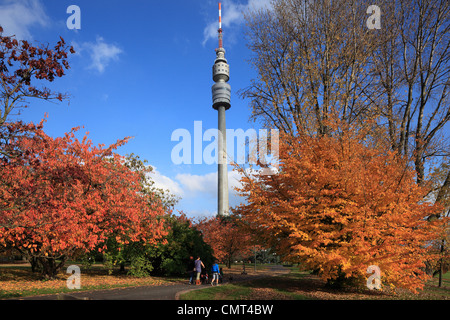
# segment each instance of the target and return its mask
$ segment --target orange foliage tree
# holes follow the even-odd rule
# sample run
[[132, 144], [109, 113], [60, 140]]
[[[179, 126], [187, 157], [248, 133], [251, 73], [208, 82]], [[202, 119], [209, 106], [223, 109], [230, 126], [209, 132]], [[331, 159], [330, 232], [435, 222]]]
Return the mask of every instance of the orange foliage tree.
[[120, 243], [127, 243], [141, 240], [154, 244], [166, 234], [161, 217], [165, 212], [159, 201], [151, 203], [141, 191], [140, 175], [127, 167], [124, 158], [113, 152], [116, 148], [125, 143], [128, 139], [121, 140], [106, 148], [102, 145], [94, 146], [86, 134], [81, 141], [76, 138], [76, 128], [62, 137], [52, 138], [44, 133], [41, 125], [36, 126], [19, 123], [9, 123], [5, 135], [9, 138], [2, 146], [8, 156], [0, 157], [0, 246], [17, 250], [32, 260], [37, 260], [43, 268], [43, 275], [52, 279], [67, 259], [77, 254], [90, 251], [98, 247], [100, 252], [106, 249], [105, 241], [112, 236]]
[[250, 234], [245, 230], [241, 228], [240, 224], [231, 217], [226, 217], [214, 216], [216, 217], [203, 218], [194, 226], [202, 232], [204, 241], [212, 247], [215, 258], [224, 263], [225, 263], [229, 269], [233, 260], [238, 257], [244, 257], [252, 253], [252, 240]]
[[424, 270], [424, 262], [431, 257], [427, 245], [435, 236], [438, 221], [430, 223], [426, 218], [440, 209], [424, 201], [424, 190], [415, 183], [413, 170], [407, 166], [403, 160], [387, 148], [374, 147], [356, 131], [349, 130], [333, 136], [327, 135], [314, 137], [301, 135], [280, 137], [280, 171], [273, 175], [252, 175], [242, 169], [242, 187], [236, 189], [247, 201], [235, 209], [257, 236], [267, 242], [289, 261], [300, 263], [310, 270], [314, 270], [330, 284], [342, 284], [351, 281], [364, 285], [370, 275], [366, 273], [369, 266], [374, 265], [380, 267], [382, 284], [392, 287], [403, 287], [415, 292], [422, 287], [427, 276]]

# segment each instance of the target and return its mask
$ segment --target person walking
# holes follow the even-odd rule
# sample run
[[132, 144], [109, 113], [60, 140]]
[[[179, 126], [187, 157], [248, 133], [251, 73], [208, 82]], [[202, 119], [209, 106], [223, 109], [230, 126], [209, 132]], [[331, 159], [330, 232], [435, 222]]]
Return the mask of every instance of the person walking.
[[197, 273], [196, 278], [196, 285], [199, 285], [200, 283], [200, 279], [202, 268], [202, 267], [205, 268], [205, 267], [202, 261], [201, 262], [199, 255], [195, 261], [195, 268]]
[[217, 262], [217, 260], [216, 259], [213, 265], [211, 270], [212, 272], [212, 278], [211, 283], [212, 287], [214, 284], [214, 280], [216, 280], [216, 285], [219, 285], [219, 273], [220, 271], [219, 266]]
[[193, 256], [190, 256], [190, 259], [188, 265], [188, 272], [190, 276], [189, 285], [193, 284], [195, 272], [196, 272], [195, 263]]

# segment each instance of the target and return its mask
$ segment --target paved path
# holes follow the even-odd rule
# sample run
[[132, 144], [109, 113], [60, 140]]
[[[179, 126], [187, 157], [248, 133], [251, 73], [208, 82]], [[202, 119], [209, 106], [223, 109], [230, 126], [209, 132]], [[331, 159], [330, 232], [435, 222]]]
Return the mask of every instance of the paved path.
[[[189, 285], [183, 284], [177, 284], [173, 285], [149, 286], [144, 286], [114, 289], [72, 293], [64, 296], [69, 300], [76, 300], [70, 298], [73, 297], [78, 299], [89, 298], [85, 300], [174, 300], [177, 292], [187, 290]], [[46, 295], [40, 296], [22, 298], [21, 300], [58, 300], [58, 295]]]
[[[210, 287], [211, 286], [206, 284], [201, 286], [189, 285], [186, 283], [182, 283], [178, 284], [174, 284], [155, 286], [141, 286], [137, 287], [102, 290], [79, 292], [74, 292], [69, 295], [65, 295], [66, 299], [73, 300], [77, 299], [96, 300], [175, 300], [178, 293], [188, 290], [196, 290]], [[281, 266], [272, 266], [268, 273], [258, 274], [254, 275], [250, 274], [247, 276], [235, 276], [232, 282], [236, 282], [249, 280], [287, 273], [289, 271]], [[21, 298], [20, 300], [58, 300], [58, 295], [44, 295], [38, 296]]]

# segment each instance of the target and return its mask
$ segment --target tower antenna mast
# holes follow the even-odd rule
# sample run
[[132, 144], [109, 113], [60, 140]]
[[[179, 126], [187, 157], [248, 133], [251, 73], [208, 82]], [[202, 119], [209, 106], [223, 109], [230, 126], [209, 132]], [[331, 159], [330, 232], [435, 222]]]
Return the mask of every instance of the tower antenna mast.
[[219, 25], [218, 34], [219, 44], [219, 48], [223, 48], [223, 42], [222, 25], [222, 13], [221, 4], [219, 1]]

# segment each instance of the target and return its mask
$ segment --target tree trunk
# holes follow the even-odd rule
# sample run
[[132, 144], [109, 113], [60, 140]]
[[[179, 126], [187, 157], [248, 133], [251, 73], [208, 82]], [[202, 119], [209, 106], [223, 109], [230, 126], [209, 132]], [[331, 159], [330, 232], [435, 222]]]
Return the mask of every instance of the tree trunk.
[[37, 259], [42, 267], [42, 275], [44, 279], [55, 279], [58, 273], [63, 266], [66, 260], [66, 257], [62, 257], [60, 263], [57, 263], [55, 258], [37, 258]]
[[[436, 197], [435, 203], [439, 203], [444, 200], [450, 187], [450, 169], [447, 174], [446, 178], [443, 184], [440, 188], [438, 193]], [[436, 213], [438, 214], [433, 214], [428, 217], [429, 222], [430, 221], [441, 217], [441, 213]]]
[[444, 246], [445, 242], [446, 241], [442, 240], [441, 245], [441, 251], [440, 249], [441, 256], [440, 263], [439, 276], [439, 280], [438, 287], [442, 287], [442, 278], [444, 271], [443, 273], [444, 265]]
[[32, 257], [29, 259], [30, 265], [31, 263], [31, 268], [33, 273], [40, 271], [39, 268], [39, 261], [36, 257]]

